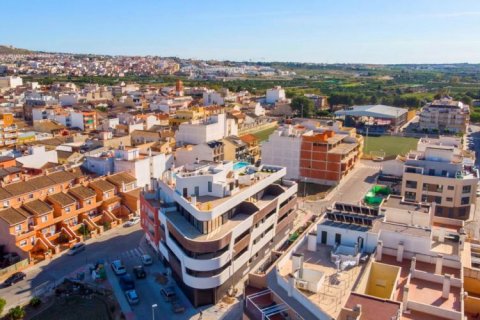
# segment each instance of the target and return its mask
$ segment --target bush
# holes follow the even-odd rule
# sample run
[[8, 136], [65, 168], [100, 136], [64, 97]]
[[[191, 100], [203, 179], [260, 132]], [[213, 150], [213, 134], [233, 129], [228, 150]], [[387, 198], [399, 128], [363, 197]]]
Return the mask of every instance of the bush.
[[6, 304], [6, 300], [2, 298], [0, 298], [0, 316], [3, 312], [4, 308]]
[[40, 298], [36, 297], [34, 297], [30, 300], [29, 305], [35, 308], [41, 305], [42, 302]]
[[8, 317], [12, 320], [20, 320], [24, 318], [25, 316], [25, 311], [23, 307], [19, 306], [16, 306], [18, 307], [11, 308], [8, 313]]

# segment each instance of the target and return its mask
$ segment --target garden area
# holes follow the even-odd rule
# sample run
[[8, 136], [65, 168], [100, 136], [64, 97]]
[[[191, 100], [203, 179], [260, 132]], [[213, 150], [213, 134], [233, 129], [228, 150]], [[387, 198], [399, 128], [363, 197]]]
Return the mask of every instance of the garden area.
[[273, 127], [268, 129], [254, 133], [252, 134], [255, 136], [259, 139], [259, 143], [260, 142], [267, 140], [272, 133], [276, 130], [276, 127]]
[[364, 154], [368, 156], [373, 152], [374, 153], [383, 152], [385, 158], [394, 158], [398, 155], [405, 155], [409, 151], [417, 148], [418, 139], [409, 137], [385, 136], [381, 136], [379, 137], [365, 137], [364, 146]]

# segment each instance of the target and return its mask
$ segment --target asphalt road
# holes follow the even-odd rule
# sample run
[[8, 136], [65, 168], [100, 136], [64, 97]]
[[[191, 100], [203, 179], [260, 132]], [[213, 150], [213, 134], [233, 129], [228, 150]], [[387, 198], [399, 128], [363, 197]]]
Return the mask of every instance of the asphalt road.
[[376, 182], [380, 170], [384, 162], [375, 162], [368, 160], [361, 160], [357, 168], [346, 177], [331, 193], [326, 199], [312, 202], [307, 202], [300, 204], [300, 207], [315, 214], [320, 214], [327, 207], [336, 201], [341, 202], [358, 203], [367, 192]]
[[28, 302], [41, 288], [60, 281], [64, 277], [73, 274], [88, 263], [94, 263], [100, 259], [112, 260], [126, 251], [137, 248], [143, 236], [143, 232], [139, 224], [125, 229], [123, 226], [107, 231], [99, 238], [90, 240], [86, 242], [87, 245], [86, 250], [74, 256], [63, 255], [50, 261], [44, 261], [25, 271], [27, 278], [11, 287], [4, 288], [0, 288], [0, 296], [8, 301], [4, 311], [14, 306]]

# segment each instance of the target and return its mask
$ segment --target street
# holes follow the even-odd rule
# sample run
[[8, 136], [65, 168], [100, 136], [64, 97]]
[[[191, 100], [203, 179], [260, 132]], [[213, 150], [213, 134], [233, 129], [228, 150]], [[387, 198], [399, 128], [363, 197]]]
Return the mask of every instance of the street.
[[65, 276], [74, 275], [77, 270], [88, 263], [94, 263], [100, 259], [111, 260], [116, 257], [120, 257], [125, 252], [138, 248], [143, 235], [142, 231], [139, 224], [132, 227], [126, 228], [122, 226], [105, 232], [100, 238], [92, 239], [86, 241], [87, 246], [85, 251], [81, 252], [74, 256], [63, 255], [50, 261], [44, 261], [24, 271], [27, 275], [26, 279], [10, 287], [0, 289], [0, 296], [8, 301], [5, 310], [15, 306], [27, 303], [35, 294], [39, 290], [44, 286], [48, 286], [60, 280]]

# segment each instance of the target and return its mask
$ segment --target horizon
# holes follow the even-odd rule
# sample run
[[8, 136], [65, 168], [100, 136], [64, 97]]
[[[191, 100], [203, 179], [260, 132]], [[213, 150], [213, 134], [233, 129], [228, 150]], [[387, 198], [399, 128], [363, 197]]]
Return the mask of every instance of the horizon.
[[6, 0], [3, 4], [4, 24], [12, 27], [0, 30], [2, 42], [18, 47], [36, 51], [107, 55], [179, 57], [183, 59], [231, 61], [284, 62], [339, 64], [423, 64], [480, 63], [480, 41], [474, 38], [480, 31], [480, 25], [476, 20], [480, 15], [480, 1], [464, 0], [453, 3], [430, 0], [410, 0], [395, 4], [388, 1], [377, 1], [365, 3], [353, 0], [348, 0], [337, 3], [330, 1], [321, 2], [303, 1], [301, 5], [291, 3], [285, 0], [260, 2], [246, 1], [241, 4], [185, 1], [181, 3], [161, 3], [151, 0], [143, 1], [141, 6], [130, 6], [123, 2], [108, 0], [101, 1], [87, 0], [77, 3], [54, 0], [48, 2], [20, 0]]

